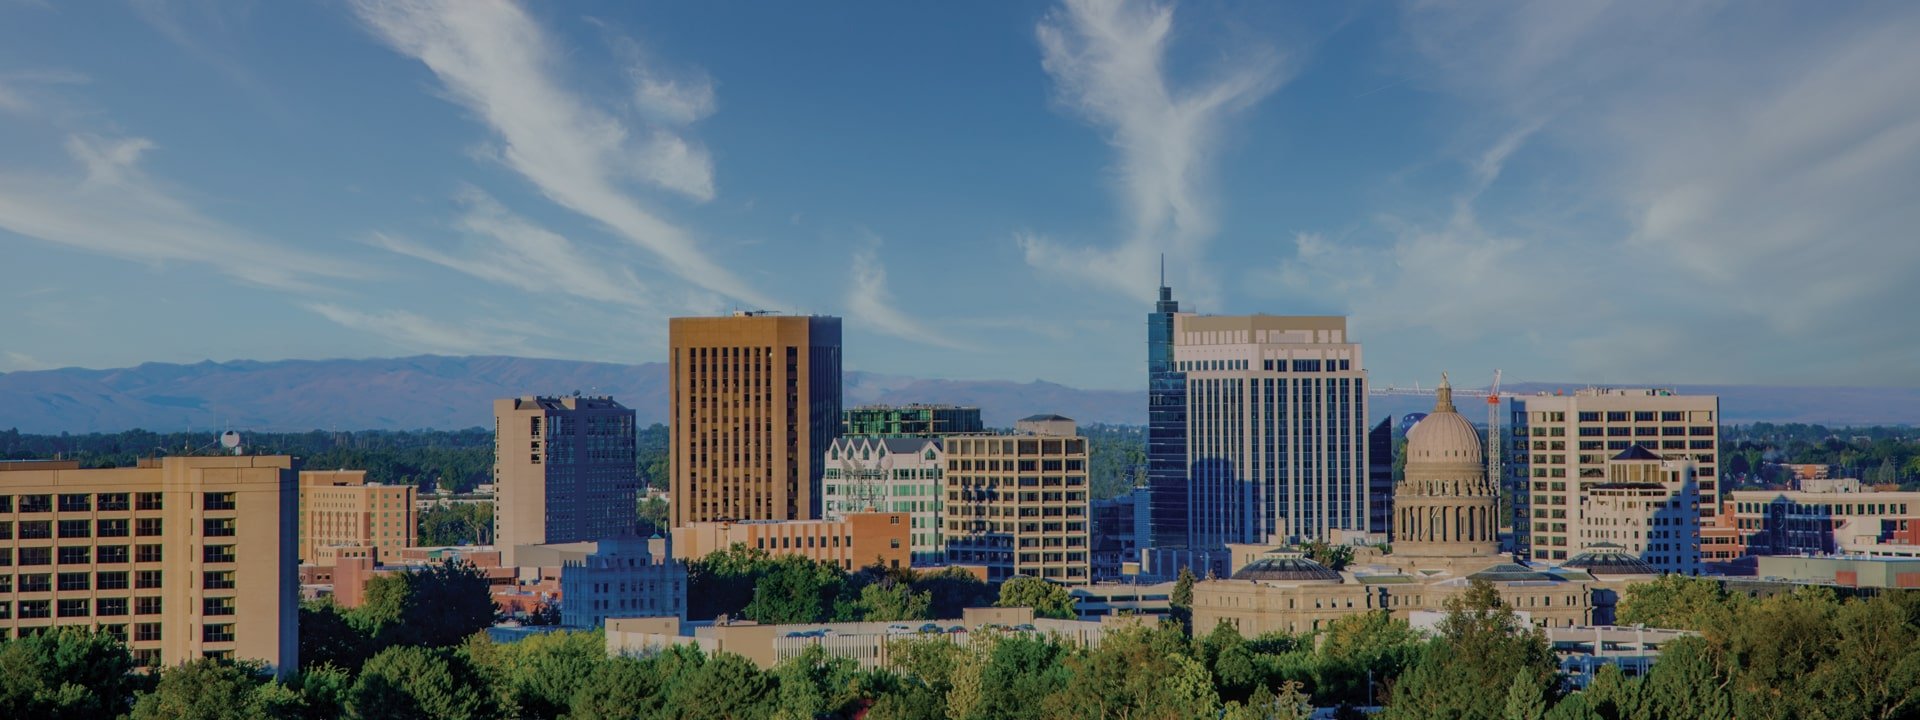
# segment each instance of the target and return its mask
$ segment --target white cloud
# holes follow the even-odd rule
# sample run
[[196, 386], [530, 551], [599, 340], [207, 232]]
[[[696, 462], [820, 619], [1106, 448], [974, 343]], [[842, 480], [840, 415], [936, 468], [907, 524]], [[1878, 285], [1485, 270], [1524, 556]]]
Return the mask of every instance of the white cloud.
[[406, 351], [467, 355], [500, 355], [523, 354], [528, 351], [523, 337], [468, 327], [456, 327], [437, 322], [410, 312], [399, 310], [365, 312], [326, 303], [311, 303], [304, 305], [307, 309], [343, 327], [369, 333], [385, 339]]
[[[364, 0], [353, 3], [359, 18], [394, 50], [422, 61], [440, 80], [451, 97], [491, 127], [503, 144], [499, 159], [535, 185], [553, 202], [600, 222], [619, 235], [657, 254], [669, 269], [700, 287], [767, 308], [776, 304], [704, 254], [692, 234], [660, 217], [620, 184], [622, 179], [637, 179], [702, 202], [715, 196], [711, 162], [704, 148], [678, 134], [670, 124], [656, 124], [637, 132], [612, 114], [564, 88], [546, 33], [518, 6], [505, 0], [372, 2]], [[691, 118], [696, 110], [711, 110], [710, 85], [702, 102], [699, 90], [657, 83], [651, 92], [660, 114]]]
[[475, 277], [532, 292], [564, 293], [587, 299], [640, 308], [652, 306], [644, 287], [629, 269], [618, 267], [611, 260], [588, 253], [564, 237], [512, 213], [492, 197], [475, 188], [468, 188], [457, 196], [465, 209], [455, 225], [465, 237], [458, 247], [447, 250], [384, 233], [374, 233], [370, 242], [386, 249], [450, 268]]
[[886, 270], [874, 249], [868, 248], [856, 252], [852, 258], [852, 271], [846, 301], [849, 316], [863, 325], [883, 333], [914, 342], [952, 349], [969, 349], [966, 345], [921, 321], [906, 314], [892, 296], [887, 284]]
[[[1920, 45], [1920, 7], [1886, 5], [1829, 14], [1786, 5], [1756, 14], [1717, 4], [1539, 4], [1497, 9], [1479, 4], [1417, 3], [1404, 12], [1418, 81], [1467, 105], [1461, 132], [1488, 150], [1461, 160], [1462, 187], [1438, 220], [1410, 220], [1404, 207], [1335, 242], [1309, 232], [1295, 238], [1291, 261], [1254, 279], [1341, 300], [1366, 331], [1413, 331], [1429, 354], [1470, 354], [1495, 365], [1534, 355], [1532, 377], [1561, 380], [1571, 373], [1598, 381], [1898, 383], [1920, 382], [1920, 335], [1903, 331], [1920, 296], [1920, 244], [1911, 240], [1920, 216], [1912, 191], [1920, 182]], [[1539, 150], [1520, 176], [1499, 180], [1514, 160]], [[1485, 127], [1516, 128], [1498, 139], [1484, 139]]]
[[85, 173], [78, 179], [0, 173], [0, 228], [22, 235], [118, 258], [150, 263], [180, 262], [206, 265], [250, 284], [288, 290], [313, 290], [312, 279], [352, 277], [361, 273], [350, 265], [277, 244], [208, 218], [176, 198], [139, 169], [139, 161], [155, 144], [143, 138], [111, 138], [74, 134], [66, 143], [67, 151]]
[[1206, 81], [1182, 88], [1169, 78], [1166, 55], [1173, 26], [1171, 5], [1120, 0], [1064, 0], [1035, 30], [1043, 52], [1043, 67], [1055, 81], [1057, 102], [1102, 129], [1118, 154], [1117, 180], [1120, 198], [1126, 210], [1126, 235], [1117, 246], [1065, 247], [1042, 235], [1027, 232], [1015, 235], [1031, 266], [1079, 275], [1132, 295], [1140, 293], [1154, 276], [1157, 254], [1166, 252], [1198, 279], [1203, 247], [1215, 230], [1214, 210], [1206, 198], [1213, 153], [1225, 119], [1275, 90], [1284, 78], [1274, 53], [1261, 48], [1222, 65], [1229, 69]]

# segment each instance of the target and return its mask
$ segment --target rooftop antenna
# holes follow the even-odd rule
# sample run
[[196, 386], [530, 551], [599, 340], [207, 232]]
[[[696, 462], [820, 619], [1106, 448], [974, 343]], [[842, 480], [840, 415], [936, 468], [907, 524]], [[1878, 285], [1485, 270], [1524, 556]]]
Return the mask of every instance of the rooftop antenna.
[[1165, 254], [1161, 253], [1159, 257], [1160, 265], [1159, 270], [1160, 286], [1165, 288]]

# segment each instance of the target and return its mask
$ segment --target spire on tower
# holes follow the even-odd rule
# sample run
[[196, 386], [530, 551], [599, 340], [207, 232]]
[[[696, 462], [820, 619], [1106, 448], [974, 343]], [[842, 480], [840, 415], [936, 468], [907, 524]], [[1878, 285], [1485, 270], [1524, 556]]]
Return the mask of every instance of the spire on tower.
[[1441, 384], [1436, 388], [1436, 404], [1433, 412], [1457, 412], [1452, 400], [1452, 390], [1447, 373], [1443, 371]]

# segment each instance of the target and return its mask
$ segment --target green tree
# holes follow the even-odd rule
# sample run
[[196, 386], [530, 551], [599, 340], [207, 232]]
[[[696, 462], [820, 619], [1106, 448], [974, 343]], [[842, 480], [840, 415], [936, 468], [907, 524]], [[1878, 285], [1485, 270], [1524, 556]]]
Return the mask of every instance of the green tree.
[[917, 573], [910, 582], [913, 593], [927, 593], [931, 597], [930, 618], [956, 618], [962, 616], [964, 609], [972, 607], [985, 607], [991, 605], [997, 597], [992, 587], [967, 570], [951, 566], [938, 571]]
[[1726, 687], [1729, 678], [1719, 663], [1717, 655], [1707, 640], [1689, 635], [1664, 644], [1660, 649], [1660, 656], [1644, 680], [1647, 705], [1655, 717], [1698, 718], [1702, 720], [1732, 720], [1732, 705]]
[[1504, 711], [1504, 700], [1515, 676], [1525, 674], [1544, 695], [1553, 685], [1558, 666], [1541, 633], [1527, 630], [1489, 582], [1474, 579], [1466, 591], [1446, 600], [1447, 616], [1439, 623], [1440, 638], [1429, 644], [1420, 657], [1395, 685], [1386, 719], [1433, 717], [1497, 717]]
[[445, 650], [403, 645], [387, 648], [368, 660], [348, 695], [348, 706], [354, 716], [363, 720], [479, 720], [499, 717], [499, 708], [493, 692], [479, 675], [457, 654]]
[[420, 570], [379, 575], [368, 580], [362, 605], [347, 613], [349, 622], [371, 638], [376, 646], [409, 645], [444, 647], [459, 644], [469, 636], [488, 627], [494, 622], [496, 611], [491, 595], [491, 585], [485, 574], [468, 562], [450, 559]]
[[163, 670], [153, 691], [139, 695], [131, 714], [132, 720], [250, 720], [263, 717], [293, 717], [302, 711], [303, 703], [300, 694], [271, 681], [260, 666], [210, 659], [201, 659]]
[[122, 643], [109, 634], [65, 626], [10, 640], [0, 640], [0, 717], [54, 719], [112, 717], [126, 711], [127, 701], [138, 684], [132, 675], [133, 661]]
[[347, 614], [330, 600], [303, 601], [299, 610], [298, 638], [300, 662], [303, 668], [315, 668], [331, 665], [351, 671], [357, 670], [373, 652], [372, 640], [366, 632], [349, 619]]
[[1311, 559], [1333, 570], [1343, 570], [1352, 560], [1355, 554], [1351, 545], [1335, 545], [1322, 540], [1311, 540], [1303, 546], [1304, 553]]
[[597, 664], [589, 674], [582, 679], [571, 700], [568, 720], [627, 720], [657, 717], [662, 714], [666, 696], [666, 679], [661, 676], [657, 663], [625, 657], [614, 657]]
[[473, 665], [499, 692], [502, 706], [515, 711], [523, 718], [560, 718], [568, 712], [579, 689], [607, 657], [604, 633], [599, 630], [584, 632], [556, 632], [534, 635], [512, 643], [495, 644], [483, 634], [472, 635], [462, 649]]
[[1620, 601], [1617, 614], [1619, 623], [1626, 625], [1639, 624], [1652, 627], [1673, 628], [1701, 631], [1724, 628], [1742, 603], [1740, 597], [1727, 594], [1718, 581], [1669, 573], [1651, 582], [1629, 585]]
[[1002, 583], [996, 607], [1025, 607], [1033, 609], [1037, 617], [1072, 619], [1077, 616], [1075, 610], [1076, 599], [1063, 586], [1041, 579], [1023, 576], [1015, 576]]
[[743, 610], [744, 616], [756, 622], [774, 624], [819, 622], [831, 619], [834, 607], [846, 586], [846, 573], [837, 566], [817, 562], [802, 556], [790, 555], [777, 558], [754, 585], [752, 600]]
[[777, 706], [776, 682], [770, 674], [761, 671], [749, 660], [736, 654], [721, 652], [710, 657], [696, 669], [684, 670], [673, 686], [668, 705], [699, 717], [738, 720], [771, 717]]
[[908, 583], [896, 582], [889, 578], [865, 585], [860, 591], [859, 598], [855, 604], [860, 620], [878, 622], [931, 619], [932, 595], [928, 592], [914, 592]]
[[1196, 582], [1196, 578], [1190, 567], [1182, 566], [1169, 597], [1170, 617], [1191, 631], [1193, 589]]
[[425, 546], [449, 546], [490, 544], [493, 540], [494, 508], [491, 503], [450, 503], [446, 505], [431, 506], [419, 514], [419, 542]]
[[1543, 720], [1547, 710], [1546, 697], [1546, 688], [1538, 684], [1538, 678], [1524, 668], [1515, 673], [1507, 691], [1504, 715], [1505, 720]]
[[819, 645], [811, 645], [798, 655], [781, 662], [772, 673], [777, 679], [778, 708], [774, 716], [783, 720], [811, 720], [817, 717], [840, 717], [859, 699], [858, 666], [853, 660], [828, 655]]

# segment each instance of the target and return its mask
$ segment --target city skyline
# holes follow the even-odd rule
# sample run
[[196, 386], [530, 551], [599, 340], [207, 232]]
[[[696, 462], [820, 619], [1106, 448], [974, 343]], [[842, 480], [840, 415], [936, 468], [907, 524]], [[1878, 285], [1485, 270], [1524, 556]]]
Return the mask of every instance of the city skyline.
[[[1920, 338], [1884, 330], [1913, 299], [1920, 249], [1899, 234], [1920, 216], [1901, 196], [1920, 164], [1911, 128], [1920, 10], [1898, 6], [1714, 8], [1679, 6], [1443, 13], [1429, 7], [1287, 8], [1208, 2], [979, 7], [948, 15], [910, 7], [760, 8], [750, 24], [718, 5], [425, 4], [0, 5], [0, 244], [18, 281], [3, 293], [17, 309], [0, 320], [0, 371], [166, 361], [501, 353], [643, 363], [665, 358], [667, 317], [759, 308], [847, 317], [847, 368], [960, 379], [1046, 379], [1089, 389], [1140, 387], [1142, 312], [1150, 312], [1159, 255], [1185, 308], [1213, 314], [1345, 314], [1373, 351], [1370, 372], [1384, 385], [1502, 366], [1516, 380], [1664, 383], [1916, 384]], [[235, 329], [185, 340], [166, 329], [203, 323]]]

